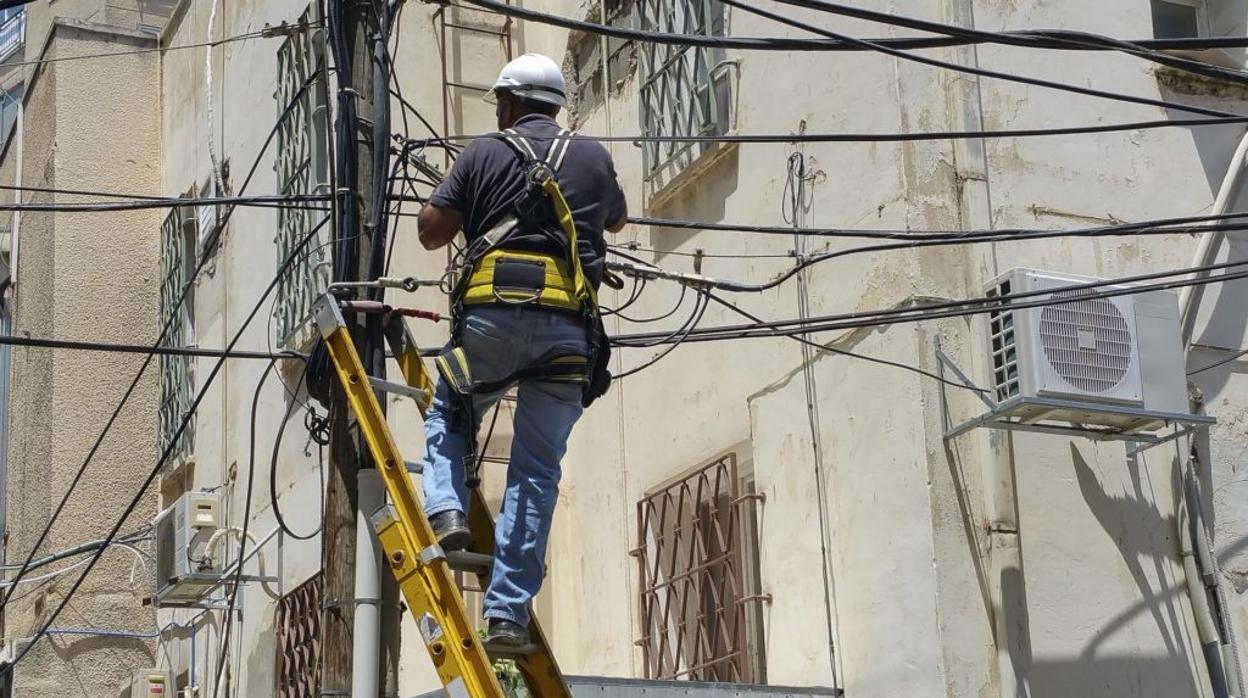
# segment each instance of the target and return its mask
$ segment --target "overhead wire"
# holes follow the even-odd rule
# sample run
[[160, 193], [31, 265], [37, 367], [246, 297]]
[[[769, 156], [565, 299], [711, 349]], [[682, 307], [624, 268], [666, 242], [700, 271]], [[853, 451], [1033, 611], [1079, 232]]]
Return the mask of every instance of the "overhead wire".
[[[988, 69], [941, 60], [894, 48], [868, 40], [859, 39], [778, 14], [737, 0], [720, 0], [725, 4], [797, 28], [830, 38], [836, 39], [900, 59], [950, 71], [1098, 98], [1163, 108], [1208, 116], [1227, 117], [1241, 116], [1234, 113], [1166, 100], [1127, 94]], [[1234, 82], [1248, 85], [1248, 76], [1240, 75]]]
[[[146, 354], [135, 375], [119, 400], [70, 481], [68, 486], [34, 542], [13, 581], [23, 578], [28, 571], [28, 567], [66, 507], [70, 498], [80, 483], [86, 471], [126, 405], [137, 388], [160, 347], [164, 344], [179, 312], [197, 281], [198, 276], [210, 261], [211, 255], [203, 254], [174, 301], [168, 317], [163, 323], [156, 339], [151, 346], [152, 352]], [[293, 110], [320, 70], [319, 66], [296, 91], [267, 135], [240, 186], [239, 193], [246, 191], [286, 116]], [[223, 229], [238, 208], [231, 205], [226, 210], [219, 224]], [[0, 601], [0, 609], [6, 608], [12, 596], [11, 589]], [[233, 345], [224, 350], [232, 353]]]
[[[1026, 138], [1097, 134], [1177, 128], [1193, 128], [1248, 124], [1248, 116], [1222, 116], [1144, 120], [1115, 123], [1060, 127], [907, 132], [818, 132], [757, 134], [733, 133], [718, 135], [664, 135], [644, 134], [600, 137], [574, 133], [559, 137], [570, 140], [595, 140], [601, 142], [654, 143], [720, 143], [753, 144], [848, 143], [878, 143]], [[432, 145], [449, 145], [461, 141], [469, 141], [488, 136], [488, 134], [456, 134], [442, 137], [432, 137], [413, 140]]]
[[[1054, 48], [1080, 51], [1105, 50], [1127, 54], [1147, 61], [1199, 75], [1240, 84], [1248, 84], [1248, 73], [1173, 54], [1166, 53], [1140, 43], [1088, 32], [1063, 29], [1045, 31], [1046, 43]], [[1035, 47], [1034, 37], [1013, 33], [988, 31], [916, 18], [892, 12], [887, 13], [825, 0], [772, 0], [780, 4], [818, 11], [827, 14], [860, 19], [889, 26], [912, 29], [977, 43], [1029, 48]], [[728, 4], [762, 16], [766, 11], [756, 7], [742, 7], [737, 0], [723, 0]], [[775, 20], [808, 31], [816, 31], [792, 18], [784, 18]]]
[[[178, 425], [161, 454], [140, 485], [137, 492], [111, 527], [104, 539], [106, 546], [116, 539], [118, 532], [143, 499], [145, 494], [170, 458], [178, 441], [185, 432], [200, 404], [211, 388], [227, 359], [221, 356], [215, 363], [203, 380], [191, 403], [179, 421]], [[67, 606], [99, 560], [106, 547], [101, 547], [90, 558], [84, 570], [77, 578], [26, 645], [20, 649], [11, 663], [0, 667], [0, 676], [6, 675], [29, 654]], [[242, 338], [247, 328], [263, 307], [269, 296], [279, 283], [282, 274], [297, 257], [297, 253], [319, 232], [320, 227], [326, 224], [327, 218], [311, 230], [297, 242], [292, 251], [280, 265], [277, 272], [227, 345], [227, 351], [232, 349]]]
[[[715, 36], [659, 32], [583, 21], [494, 0], [462, 0], [475, 9], [588, 34], [667, 45], [749, 50], [778, 51], [853, 52], [866, 50], [863, 46], [832, 39], [772, 37]], [[1148, 49], [1165, 50], [1198, 50], [1214, 48], [1240, 48], [1248, 46], [1248, 37], [1228, 36], [1227, 37], [1135, 40], [1128, 43]], [[981, 44], [986, 40], [936, 36], [873, 38], [870, 42], [902, 50], [926, 49]], [[1028, 30], [1012, 32], [999, 32], [995, 34], [1029, 39], [1029, 48], [1070, 50], [1069, 33], [1061, 30]], [[1118, 50], [1108, 46], [1089, 47], [1083, 50], [1094, 51]]]
[[302, 24], [295, 23], [276, 27], [270, 27], [214, 40], [210, 42], [199, 42], [169, 46], [159, 46], [150, 48], [77, 55], [59, 56], [6, 63], [6, 68], [36, 66], [71, 61], [138, 55], [199, 48], [215, 47], [230, 43], [259, 38], [284, 38], [289, 32], [315, 28], [321, 25], [316, 23]]
[[213, 696], [217, 696], [228, 652], [231, 632], [234, 625], [233, 615], [241, 585], [246, 555], [246, 550], [251, 514], [252, 497], [254, 486], [256, 459], [256, 440], [257, 434], [256, 421], [259, 401], [265, 382], [276, 366], [276, 360], [269, 362], [256, 385], [250, 406], [247, 479], [244, 491], [244, 500], [241, 533], [238, 538], [238, 549], [236, 566], [232, 586], [229, 593], [223, 615], [223, 628], [221, 632], [219, 659], [216, 676], [220, 679], [215, 684]]
[[[988, 296], [879, 310], [872, 310], [811, 317], [807, 319], [771, 321], [762, 324], [727, 326], [692, 331], [683, 341], [706, 341], [805, 334], [832, 330], [857, 329], [1032, 308], [1067, 304], [1076, 301], [1134, 295], [1146, 292], [1220, 283], [1248, 277], [1248, 270], [1230, 271], [1222, 275], [1164, 281], [1155, 281], [1169, 277], [1248, 267], [1248, 260], [1186, 268], [1070, 285], [1057, 289], [1019, 292], [1004, 296]], [[614, 338], [613, 343], [618, 346], [651, 346], [654, 341], [667, 342], [662, 333], [639, 333]], [[1019, 300], [1038, 296], [1050, 297], [1034, 301]], [[1053, 297], [1059, 291], [1064, 297]]]

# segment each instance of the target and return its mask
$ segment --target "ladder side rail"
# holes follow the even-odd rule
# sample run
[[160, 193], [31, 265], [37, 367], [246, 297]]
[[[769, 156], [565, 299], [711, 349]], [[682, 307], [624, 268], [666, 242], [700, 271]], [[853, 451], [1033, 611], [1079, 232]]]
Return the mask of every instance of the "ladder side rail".
[[347, 395], [349, 405], [376, 463], [392, 503], [374, 518], [377, 534], [386, 554], [386, 561], [396, 578], [428, 649], [430, 656], [450, 698], [505, 698], [491, 663], [469, 620], [461, 596], [420, 505], [413, 485], [335, 300], [328, 295], [318, 301], [316, 319], [337, 376]]
[[[532, 643], [539, 648], [535, 653], [513, 658], [533, 698], [572, 698], [549, 644], [534, 615], [528, 627]], [[408, 384], [414, 388], [432, 390], [432, 379], [419, 352], [417, 344], [401, 317], [394, 316], [386, 329], [386, 336], [393, 355]], [[468, 517], [473, 542], [468, 551], [493, 556], [494, 550], [494, 523], [484, 496], [480, 488], [471, 489]], [[479, 588], [488, 588], [489, 574], [476, 574]], [[419, 405], [423, 417], [428, 405]]]

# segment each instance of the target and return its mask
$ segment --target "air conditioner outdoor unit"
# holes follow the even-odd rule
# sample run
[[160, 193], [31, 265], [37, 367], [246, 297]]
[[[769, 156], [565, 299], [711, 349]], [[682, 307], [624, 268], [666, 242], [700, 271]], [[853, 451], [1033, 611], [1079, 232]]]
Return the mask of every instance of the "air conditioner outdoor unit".
[[178, 498], [173, 505], [158, 515], [154, 522], [157, 576], [156, 604], [161, 605], [174, 605], [192, 603], [202, 598], [205, 593], [219, 584], [221, 573], [215, 562], [205, 557], [208, 540], [221, 525], [222, 499], [220, 493], [190, 492]]
[[1026, 269], [1013, 269], [990, 283], [985, 292], [992, 297], [1036, 293], [1012, 300], [1012, 305], [1059, 299], [1069, 301], [1051, 305], [995, 311], [989, 314], [992, 387], [1000, 415], [1025, 424], [1048, 421], [1101, 426], [1125, 433], [1150, 431], [1190, 414], [1176, 293], [1160, 290], [1107, 297], [1103, 294], [1132, 288], [1121, 284], [1091, 288], [1071, 288], [1097, 279]]
[[173, 698], [175, 688], [167, 671], [153, 668], [149, 669], [135, 670], [128, 681], [122, 685], [120, 692], [120, 698]]

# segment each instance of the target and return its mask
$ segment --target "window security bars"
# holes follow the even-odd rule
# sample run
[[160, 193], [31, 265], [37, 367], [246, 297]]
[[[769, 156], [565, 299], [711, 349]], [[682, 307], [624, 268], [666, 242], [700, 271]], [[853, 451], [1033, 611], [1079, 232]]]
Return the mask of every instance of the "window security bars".
[[[731, 129], [732, 86], [726, 68], [729, 64], [723, 49], [710, 47], [673, 46], [641, 41], [641, 84], [640, 88], [641, 130], [645, 136], [681, 137], [685, 136], [708, 137], [723, 135]], [[722, 36], [725, 32], [725, 8], [719, 0], [637, 0], [640, 29], [660, 32]], [[662, 176], [669, 178], [679, 173], [713, 145], [706, 143], [674, 142], [644, 142], [643, 147], [643, 164], [647, 182]]]
[[745, 559], [740, 505], [753, 499], [755, 495], [740, 496], [736, 458], [729, 455], [643, 499], [638, 505], [639, 547], [633, 552], [639, 561], [641, 597], [641, 638], [646, 678], [748, 683], [762, 680], [759, 637], [747, 620], [747, 605], [764, 598], [749, 586], [757, 585], [757, 576], [750, 573]]
[[323, 575], [318, 573], [282, 598], [277, 609], [277, 619], [276, 698], [319, 698], [320, 672], [320, 632], [323, 589]]
[[[175, 207], [169, 213], [161, 227], [161, 256], [160, 315], [161, 327], [168, 326], [162, 346], [169, 347], [184, 347], [194, 345], [193, 312], [193, 289], [187, 290], [185, 301], [178, 303], [196, 267], [196, 235], [193, 215], [186, 207]], [[192, 365], [193, 357], [181, 355], [161, 355], [159, 359], [160, 375], [159, 385], [160, 399], [158, 415], [158, 432], [162, 449], [170, 445], [181, 421], [190, 409], [194, 391]], [[170, 462], [176, 462], [189, 455], [193, 441], [193, 419], [175, 444], [170, 456]]]
[[[294, 33], [285, 40], [277, 52], [279, 85], [275, 95], [279, 115], [295, 100], [295, 104], [280, 124], [278, 133], [277, 182], [280, 195], [325, 193], [328, 185], [327, 138], [328, 113], [322, 71], [296, 100], [295, 96], [308, 79], [324, 67], [319, 29]], [[306, 244], [279, 283], [273, 311], [277, 343], [287, 345], [309, 319], [314, 303], [326, 290], [330, 273], [329, 232], [327, 228]], [[307, 234], [330, 213], [327, 206], [278, 207], [277, 212], [277, 265], [281, 264]], [[309, 7], [300, 18], [302, 23], [318, 24], [315, 8]]]

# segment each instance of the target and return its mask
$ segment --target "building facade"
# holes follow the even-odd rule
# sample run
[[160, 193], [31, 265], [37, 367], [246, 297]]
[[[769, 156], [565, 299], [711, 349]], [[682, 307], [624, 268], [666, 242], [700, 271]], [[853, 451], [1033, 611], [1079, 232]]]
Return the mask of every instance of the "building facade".
[[[536, 609], [566, 674], [838, 688], [850, 696], [1217, 696], [1200, 632], [1206, 616], [1191, 585], [1185, 480], [1193, 472], [1231, 635], [1248, 630], [1248, 508], [1242, 498], [1245, 434], [1243, 280], [1205, 290], [1187, 356], [1192, 406], [1218, 422], [1195, 436], [1196, 465], [1186, 438], [1131, 454], [1136, 445], [1066, 434], [974, 430], [946, 439], [947, 427], [984, 411], [975, 394], [940, 383], [939, 349], [977, 385], [994, 385], [990, 319], [977, 315], [817, 332], [814, 347], [785, 336], [686, 342], [613, 387], [577, 425], [566, 459], [546, 581]], [[742, 143], [714, 139], [733, 134], [873, 134], [998, 131], [1191, 118], [1177, 109], [1107, 100], [945, 70], [874, 52], [758, 51], [658, 44], [580, 33], [458, 5], [406, 4], [395, 28], [393, 130], [410, 137], [491, 132], [494, 112], [479, 97], [509, 56], [541, 51], [562, 61], [572, 89], [563, 122], [585, 134], [622, 138], [608, 143], [634, 215], [679, 221], [882, 231], [1061, 230], [1208, 214], [1246, 129], [1241, 125], [1153, 128], [1062, 136]], [[92, 539], [113, 522], [163, 450], [173, 455], [125, 531], [150, 521], [190, 491], [220, 496], [223, 565], [248, 538], [247, 581], [235, 609], [145, 607], [162, 580], [132, 571], [133, 555], [111, 549], [86, 585], [91, 610], [57, 624], [85, 634], [53, 636], [13, 670], [18, 696], [107, 695], [136, 670], [162, 672], [182, 695], [298, 696], [320, 690], [316, 633], [322, 609], [320, 515], [326, 460], [300, 360], [234, 360], [162, 355], [100, 458], [76, 515], [58, 519], [48, 553]], [[180, 3], [161, 13], [159, 36], [91, 14], [30, 5], [25, 60], [72, 52], [159, 51], [28, 66], [15, 131], [0, 159], [0, 183], [188, 198], [328, 192], [333, 87], [319, 6], [291, 0]], [[152, 212], [17, 214], [12, 334], [108, 341], [162, 341], [170, 347], [223, 348], [241, 331], [240, 349], [308, 351], [310, 303], [324, 290], [332, 260], [325, 210], [196, 204]], [[728, 325], [891, 309], [976, 297], [1015, 266], [1103, 279], [1193, 267], [1199, 234], [1060, 237], [866, 251], [853, 239], [631, 225], [610, 241], [616, 250], [667, 270], [763, 284], [813, 256], [844, 251], [769, 289], [710, 300], [664, 280], [602, 293], [614, 336]], [[25, 348], [13, 350], [7, 448], [7, 561], [20, 562], [142, 357]], [[1114, 0], [1102, 3], [917, 0], [901, 8], [873, 2], [863, 6], [985, 30], [1071, 29], [1133, 39], [1244, 36], [1248, 10], [1234, 0]], [[1242, 114], [1248, 88], [1119, 54], [985, 45], [922, 49], [924, 58]], [[707, 36], [811, 37], [809, 33], [713, 0], [542, 0], [525, 8], [624, 27]], [[386, 694], [412, 697], [437, 687], [430, 663], [405, 617], [401, 659]], [[435, 279], [448, 260], [419, 248], [413, 218], [397, 215], [391, 273]], [[61, 580], [5, 609], [5, 644], [16, 648], [67, 586]], [[910, 36], [905, 30], [786, 6], [776, 11], [822, 29], [858, 37]], [[485, 458], [485, 491], [496, 502], [508, 455], [512, 404], [504, 402]], [[414, 459], [423, 445], [418, 413], [409, 402], [387, 404], [399, 445]], [[666, 349], [617, 348], [612, 370], [627, 375]], [[1244, 49], [1210, 49], [1194, 57], [1242, 70]], [[445, 296], [425, 288], [392, 302], [445, 310]], [[1241, 261], [1243, 234], [1229, 231], [1215, 261]], [[422, 343], [440, 344], [443, 328], [412, 323]], [[270, 295], [264, 293], [286, 258], [296, 261]], [[420, 153], [443, 172], [450, 163], [440, 149]], [[1248, 208], [1241, 186], [1226, 210]], [[631, 137], [705, 137], [685, 142]]]

